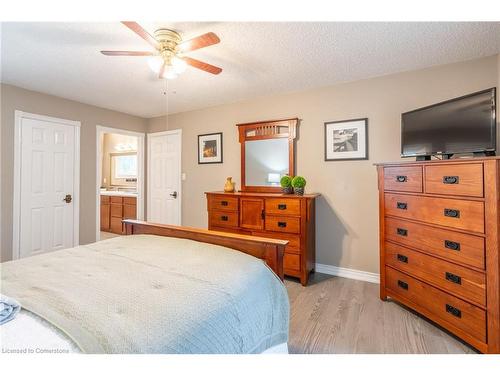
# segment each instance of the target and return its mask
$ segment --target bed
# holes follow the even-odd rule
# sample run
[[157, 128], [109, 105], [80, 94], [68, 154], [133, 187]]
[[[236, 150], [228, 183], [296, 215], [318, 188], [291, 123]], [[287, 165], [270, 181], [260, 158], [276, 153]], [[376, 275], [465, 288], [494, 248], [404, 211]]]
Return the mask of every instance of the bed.
[[18, 300], [23, 308], [16, 318], [0, 326], [1, 343], [3, 352], [110, 353], [151, 353], [180, 354], [227, 353], [238, 354], [287, 352], [289, 317], [289, 302], [283, 282], [283, 254], [287, 241], [270, 239], [191, 228], [162, 225], [126, 219], [126, 236], [0, 264], [2, 284], [1, 293]]

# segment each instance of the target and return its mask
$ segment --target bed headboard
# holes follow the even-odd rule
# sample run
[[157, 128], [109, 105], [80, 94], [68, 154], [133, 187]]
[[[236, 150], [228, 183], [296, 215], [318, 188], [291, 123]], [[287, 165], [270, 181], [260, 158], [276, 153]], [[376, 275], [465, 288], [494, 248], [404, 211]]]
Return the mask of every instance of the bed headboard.
[[288, 241], [223, 232], [194, 228], [151, 223], [143, 221], [133, 220], [122, 220], [125, 225], [127, 235], [140, 234], [147, 234], [170, 237], [190, 239], [196, 241], [219, 245], [234, 249], [264, 260], [269, 267], [283, 280], [284, 275], [283, 270], [283, 258], [285, 246], [288, 244]]

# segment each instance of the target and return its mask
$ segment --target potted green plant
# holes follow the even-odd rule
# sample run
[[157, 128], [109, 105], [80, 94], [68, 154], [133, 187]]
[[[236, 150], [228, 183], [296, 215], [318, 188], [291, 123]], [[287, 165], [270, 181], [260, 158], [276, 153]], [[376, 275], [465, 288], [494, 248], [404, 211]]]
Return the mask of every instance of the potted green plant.
[[292, 194], [293, 192], [292, 183], [292, 179], [290, 176], [286, 175], [285, 175], [281, 177], [280, 182], [281, 187], [284, 194]]
[[306, 185], [306, 179], [300, 176], [296, 176], [292, 179], [291, 184], [292, 186], [296, 195], [300, 195], [300, 196], [304, 194], [304, 189]]

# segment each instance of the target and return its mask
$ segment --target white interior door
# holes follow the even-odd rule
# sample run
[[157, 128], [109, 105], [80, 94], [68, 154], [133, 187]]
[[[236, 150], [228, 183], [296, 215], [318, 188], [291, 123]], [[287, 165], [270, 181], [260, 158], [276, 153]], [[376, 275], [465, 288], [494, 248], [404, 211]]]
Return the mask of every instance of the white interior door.
[[148, 134], [148, 160], [147, 164], [148, 172], [148, 202], [147, 213], [148, 221], [164, 224], [177, 225], [181, 225], [181, 131], [178, 130]]
[[20, 115], [17, 123], [20, 138], [18, 155], [20, 159], [17, 165], [19, 169], [18, 194], [18, 220], [15, 230], [18, 234], [18, 253], [20, 258], [46, 252], [72, 247], [78, 243], [78, 226], [76, 222], [78, 215], [78, 208], [74, 205], [79, 201], [74, 197], [78, 194], [77, 177], [79, 158], [77, 158], [79, 138], [79, 127], [54, 121], [58, 119], [31, 118]]

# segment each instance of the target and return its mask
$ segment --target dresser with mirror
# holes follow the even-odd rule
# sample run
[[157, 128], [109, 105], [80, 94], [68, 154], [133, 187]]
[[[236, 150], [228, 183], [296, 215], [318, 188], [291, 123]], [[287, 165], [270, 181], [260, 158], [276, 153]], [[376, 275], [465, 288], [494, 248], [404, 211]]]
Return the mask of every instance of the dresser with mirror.
[[280, 185], [280, 178], [284, 175], [295, 176], [295, 146], [298, 122], [297, 118], [241, 124], [237, 124], [241, 149], [241, 191], [230, 193], [221, 191], [207, 192], [208, 229], [265, 237], [288, 240], [284, 256], [284, 275], [299, 278], [303, 286], [307, 285], [309, 274], [314, 271], [315, 263], [315, 200], [319, 194], [305, 194], [301, 196], [290, 194], [283, 194]]

